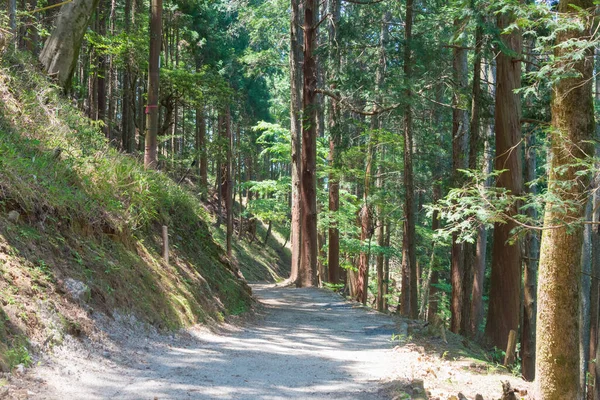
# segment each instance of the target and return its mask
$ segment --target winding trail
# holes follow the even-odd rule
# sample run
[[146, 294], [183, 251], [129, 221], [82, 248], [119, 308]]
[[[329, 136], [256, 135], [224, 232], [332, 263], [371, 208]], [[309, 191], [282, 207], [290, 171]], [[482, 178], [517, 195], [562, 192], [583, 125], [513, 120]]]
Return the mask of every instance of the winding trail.
[[128, 338], [119, 349], [99, 355], [93, 353], [58, 357], [51, 365], [39, 369], [38, 378], [42, 383], [32, 398], [53, 399], [267, 399], [382, 399], [389, 398], [381, 384], [397, 375], [395, 368], [399, 354], [393, 351], [392, 335], [397, 331], [395, 321], [389, 317], [345, 301], [339, 296], [326, 290], [282, 288], [271, 285], [253, 285], [253, 291], [264, 307], [264, 317], [249, 325], [223, 334], [214, 334], [196, 328], [182, 337]]

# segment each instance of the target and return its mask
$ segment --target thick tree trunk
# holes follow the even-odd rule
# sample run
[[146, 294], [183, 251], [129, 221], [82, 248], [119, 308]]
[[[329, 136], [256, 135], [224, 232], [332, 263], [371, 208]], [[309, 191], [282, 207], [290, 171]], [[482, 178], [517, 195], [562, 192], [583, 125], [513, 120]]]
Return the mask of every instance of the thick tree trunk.
[[[580, 398], [579, 387], [579, 343], [573, 339], [579, 337], [578, 299], [580, 287], [580, 264], [583, 228], [579, 225], [574, 227], [562, 227], [543, 231], [541, 242], [538, 288], [538, 308], [536, 332], [536, 398], [546, 400], [573, 399]], [[592, 93], [593, 54], [588, 51], [585, 58], [569, 63], [569, 69], [579, 72], [580, 76], [560, 79], [554, 86], [552, 101], [551, 160], [548, 191], [562, 200], [572, 202], [570, 207], [564, 213], [551, 203], [547, 204], [544, 219], [544, 226], [556, 225], [558, 221], [571, 221], [582, 217], [584, 212], [583, 206], [589, 178], [577, 175], [581, 168], [573, 165], [575, 160], [590, 157], [593, 153], [592, 141], [595, 129]], [[570, 13], [572, 18], [577, 18], [580, 9], [591, 9], [594, 5], [592, 0], [560, 0], [558, 8], [560, 13]], [[589, 24], [585, 31], [566, 30], [558, 33], [557, 44], [590, 35]], [[554, 52], [558, 59], [571, 49], [557, 47]]]
[[46, 72], [57, 80], [58, 84], [66, 91], [70, 90], [71, 79], [74, 72], [82, 41], [90, 20], [97, 7], [99, 0], [75, 0], [62, 6], [57, 19], [54, 30], [46, 42], [39, 58]]
[[157, 152], [157, 140], [159, 120], [158, 116], [159, 98], [159, 61], [161, 48], [162, 26], [162, 0], [151, 0], [150, 42], [149, 68], [148, 77], [148, 104], [146, 108], [147, 120], [147, 129], [145, 139], [145, 143], [144, 164], [146, 168], [157, 168], [158, 161]]
[[314, 54], [314, 48], [316, 41], [316, 17], [318, 13], [318, 0], [305, 0], [304, 5], [304, 52], [303, 75], [303, 109], [302, 132], [301, 161], [300, 199], [301, 209], [301, 262], [299, 268], [297, 286], [302, 287], [317, 285], [316, 273], [317, 265], [317, 220], [316, 197], [316, 139], [317, 135], [316, 126], [317, 111], [316, 96], [316, 76], [317, 70]]
[[[456, 88], [453, 100], [453, 116], [452, 179], [454, 187], [460, 186], [463, 180], [459, 169], [466, 169], [468, 165], [468, 136], [469, 120], [468, 113], [461, 99], [467, 91], [468, 83], [468, 75], [467, 52], [465, 44], [463, 40], [453, 50], [453, 71]], [[451, 321], [450, 330], [455, 333], [459, 333], [464, 326], [463, 317], [465, 298], [465, 288], [464, 275], [470, 271], [465, 271], [465, 244], [457, 241], [457, 234], [452, 236], [451, 259], [451, 282], [452, 286], [451, 305]], [[455, 19], [454, 25], [458, 32], [464, 21]]]
[[291, 94], [290, 110], [291, 128], [291, 154], [292, 158], [291, 163], [291, 177], [292, 183], [291, 200], [291, 264], [290, 283], [296, 283], [300, 267], [301, 257], [301, 218], [300, 193], [301, 159], [301, 142], [302, 136], [300, 116], [302, 102], [300, 89], [302, 85], [301, 50], [301, 21], [300, 8], [301, 0], [291, 0], [290, 43], [290, 72]]
[[[512, 195], [520, 195], [522, 191], [522, 169], [521, 156], [522, 152], [521, 123], [521, 107], [519, 94], [514, 92], [521, 87], [521, 63], [517, 57], [521, 57], [522, 39], [520, 32], [514, 30], [509, 34], [502, 35], [504, 44], [517, 56], [500, 51], [496, 59], [497, 67], [497, 84], [495, 110], [496, 148], [495, 170], [508, 170], [497, 177], [496, 187], [507, 189]], [[519, 242], [511, 233], [516, 224], [511, 221], [495, 224], [492, 253], [490, 301], [489, 300], [488, 316], [485, 334], [490, 343], [501, 349], [506, 349], [509, 332], [513, 330], [518, 331], [521, 299], [521, 258]], [[501, 31], [514, 22], [514, 16], [506, 14], [498, 15], [498, 27]], [[518, 213], [516, 204], [509, 211], [513, 214]]]
[[[339, 177], [335, 169], [337, 163], [336, 154], [336, 148], [339, 144], [339, 138], [340, 134], [338, 125], [339, 119], [339, 106], [334, 99], [329, 99], [329, 163], [331, 170], [329, 177], [329, 210], [332, 215], [339, 210]], [[332, 91], [335, 89], [340, 67], [340, 56], [338, 44], [338, 23], [340, 18], [341, 6], [341, 0], [330, 0], [328, 3], [330, 16], [329, 33], [329, 51], [330, 75], [327, 80], [331, 82]], [[329, 229], [328, 268], [329, 282], [334, 283], [340, 283], [340, 270], [339, 253], [340, 247], [339, 230], [334, 219]]]
[[[413, 153], [412, 110], [410, 99], [412, 96], [412, 91], [410, 87], [412, 76], [412, 59], [411, 55], [413, 15], [413, 0], [407, 0], [406, 9], [404, 64], [404, 77], [406, 86], [405, 97], [407, 102], [404, 115], [404, 175], [405, 197], [405, 241], [406, 246], [403, 248], [402, 267], [404, 272], [409, 274], [408, 288], [403, 287], [403, 291], [408, 290], [408, 298], [403, 297], [402, 311], [403, 315], [409, 316], [414, 319], [418, 318], [418, 296], [417, 291], [418, 279], [416, 269], [416, 231], [414, 189], [413, 160]], [[408, 299], [409, 303], [405, 304]]]

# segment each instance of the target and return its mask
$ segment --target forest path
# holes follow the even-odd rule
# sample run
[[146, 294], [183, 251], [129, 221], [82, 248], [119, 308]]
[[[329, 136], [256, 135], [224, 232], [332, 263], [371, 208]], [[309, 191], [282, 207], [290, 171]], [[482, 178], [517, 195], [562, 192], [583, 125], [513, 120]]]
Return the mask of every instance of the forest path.
[[311, 288], [298, 289], [259, 284], [253, 286], [253, 291], [264, 307], [261, 317], [246, 326], [215, 334], [199, 328], [188, 330], [190, 334], [177, 337], [126, 335], [116, 349], [101, 356], [92, 351], [86, 355], [71, 352], [68, 356], [57, 354], [57, 359], [37, 372], [37, 379], [44, 382], [33, 398], [54, 399], [103, 399], [108, 398], [131, 399], [330, 399], [382, 399], [390, 397], [381, 384], [397, 374], [399, 352], [393, 351], [392, 334], [397, 332], [395, 321], [390, 317], [343, 300], [340, 296], [326, 290]]

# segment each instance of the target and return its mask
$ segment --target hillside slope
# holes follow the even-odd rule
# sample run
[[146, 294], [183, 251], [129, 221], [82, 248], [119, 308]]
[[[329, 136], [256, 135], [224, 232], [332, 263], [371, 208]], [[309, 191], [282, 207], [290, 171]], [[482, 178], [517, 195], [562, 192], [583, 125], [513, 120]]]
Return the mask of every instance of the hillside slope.
[[[194, 195], [176, 184], [162, 173], [144, 170], [138, 161], [111, 148], [98, 126], [86, 119], [33, 67], [36, 61], [23, 54], [3, 54], [0, 66], [0, 370], [31, 362], [30, 348], [51, 346], [60, 342], [64, 334], [88, 334], [94, 330], [94, 315], [99, 312], [110, 316], [131, 314], [140, 320], [165, 329], [172, 329], [200, 322], [219, 321], [230, 315], [243, 313], [252, 306], [251, 292], [238, 269], [213, 239], [209, 228], [210, 216]], [[161, 257], [161, 227], [169, 226], [171, 257], [168, 265]]]

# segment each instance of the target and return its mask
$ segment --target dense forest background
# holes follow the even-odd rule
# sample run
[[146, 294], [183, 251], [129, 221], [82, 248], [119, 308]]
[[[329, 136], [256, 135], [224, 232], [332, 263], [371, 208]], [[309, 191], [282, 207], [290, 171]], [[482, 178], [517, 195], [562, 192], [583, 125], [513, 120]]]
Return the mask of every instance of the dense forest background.
[[590, 0], [552, 2], [460, 0], [449, 1], [317, 0], [172, 0], [75, 0], [68, 2], [37, 0], [8, 0], [8, 8], [0, 14], [3, 45], [30, 53], [114, 147], [197, 192], [215, 207], [219, 223], [226, 226], [226, 249], [231, 253], [232, 241], [255, 240], [257, 219], [268, 225], [265, 243], [274, 225], [284, 228], [292, 250], [290, 283], [300, 286], [325, 285], [379, 310], [429, 321], [508, 353], [509, 362], [526, 380], [535, 380], [539, 399], [600, 398], [600, 385], [596, 385], [600, 291], [600, 249], [595, 117], [600, 91], [594, 63], [598, 37], [595, 4]]

